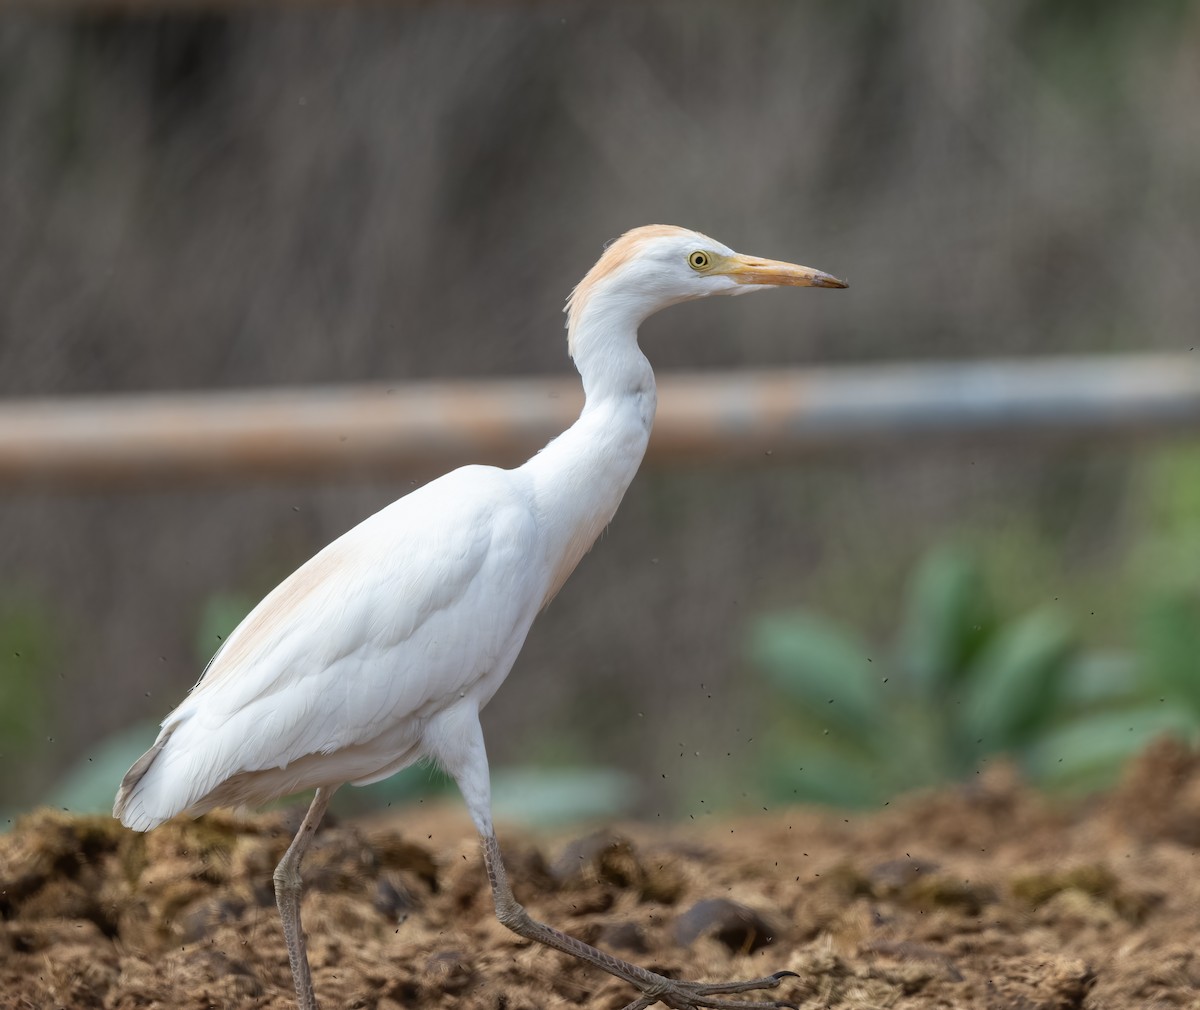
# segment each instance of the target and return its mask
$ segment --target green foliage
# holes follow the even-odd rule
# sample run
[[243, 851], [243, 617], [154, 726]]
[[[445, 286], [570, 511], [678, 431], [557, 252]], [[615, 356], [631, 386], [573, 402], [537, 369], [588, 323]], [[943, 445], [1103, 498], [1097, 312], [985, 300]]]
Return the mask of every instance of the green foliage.
[[814, 615], [799, 614], [791, 617], [766, 617], [760, 621], [751, 644], [751, 657], [781, 696], [798, 706], [801, 712], [820, 712], [822, 719], [844, 729], [872, 729], [881, 721], [880, 700], [875, 690], [866, 647], [848, 633]]
[[101, 813], [111, 811], [118, 786], [126, 772], [141, 755], [153, 744], [158, 732], [158, 725], [151, 721], [141, 722], [109, 736], [88, 750], [57, 782], [45, 799], [46, 805], [76, 813]]
[[1084, 713], [1065, 719], [1058, 725], [1052, 727], [1024, 753], [1024, 770], [1035, 781], [1076, 791], [1093, 791], [1110, 785], [1121, 766], [1152, 739], [1162, 734], [1185, 735], [1194, 727], [1185, 712], [1168, 704], [1148, 704]]
[[55, 657], [53, 630], [49, 619], [41, 609], [28, 603], [6, 601], [0, 603], [0, 752], [26, 755], [44, 742], [49, 722], [49, 684]]
[[[94, 745], [61, 775], [44, 799], [48, 805], [80, 813], [96, 813], [111, 810], [117, 787], [128, 768], [153, 744], [159, 728], [152, 722], [140, 722], [110, 735]], [[252, 608], [253, 600], [245, 594], [225, 593], [212, 596], [205, 603], [198, 621], [195, 641], [196, 653], [201, 663], [206, 663], [228, 635]], [[4, 671], [0, 661], [0, 675]]]
[[1176, 595], [1155, 598], [1144, 612], [1139, 655], [1085, 654], [1073, 626], [1057, 608], [1046, 606], [1011, 620], [996, 612], [976, 561], [965, 552], [943, 547], [926, 556], [911, 579], [895, 655], [877, 663], [863, 640], [816, 614], [767, 615], [753, 624], [748, 649], [751, 661], [774, 691], [773, 726], [766, 748], [769, 787], [775, 796], [851, 806], [873, 805], [902, 790], [972, 776], [990, 755], [1010, 754], [1033, 779], [1048, 787], [1082, 789], [1109, 783], [1123, 761], [1159, 732], [1194, 733], [1200, 722], [1200, 608]]
[[1034, 0], [1025, 4], [1020, 16], [1020, 38], [1040, 72], [1047, 73], [1058, 87], [1065, 87], [1076, 101], [1100, 105], [1115, 101], [1127, 86], [1119, 69], [1128, 64], [1131, 38], [1141, 35], [1164, 40], [1185, 29], [1195, 9], [1189, 0], [1156, 0], [1152, 3], [1134, 5], [1115, 0]]
[[993, 628], [991, 606], [977, 565], [964, 553], [944, 547], [930, 553], [915, 575], [908, 601], [908, 613], [901, 632], [900, 661], [915, 690], [925, 696], [932, 696], [944, 689], [954, 689], [962, 672], [974, 657]]
[[599, 767], [584, 767], [551, 769], [531, 766], [511, 766], [497, 770], [492, 777], [494, 807], [497, 817], [539, 827], [554, 827], [586, 820], [618, 817], [630, 813], [636, 794], [636, 785], [632, 776], [614, 769]]
[[32, 799], [44, 783], [38, 764], [47, 754], [52, 725], [54, 688], [62, 676], [56, 668], [62, 661], [56, 638], [60, 629], [47, 608], [29, 597], [0, 597], [0, 758], [5, 759], [9, 767], [23, 769], [22, 774], [9, 776], [0, 788], [0, 806], [20, 805]]
[[[0, 756], [7, 757], [15, 767], [19, 762], [27, 767], [45, 751], [51, 723], [51, 699], [55, 665], [58, 660], [53, 622], [43, 608], [27, 600], [0, 600]], [[20, 783], [15, 783], [3, 792], [7, 801], [24, 799]], [[25, 793], [38, 785], [36, 778], [24, 781]]]
[[1194, 602], [1182, 591], [1158, 593], [1144, 610], [1139, 630], [1140, 651], [1150, 681], [1167, 695], [1180, 701], [1184, 708], [1200, 722], [1200, 615]]
[[1057, 612], [1041, 609], [1008, 626], [999, 627], [987, 642], [977, 661], [965, 667], [962, 674], [963, 698], [962, 713], [963, 731], [989, 752], [1018, 750], [1043, 732], [1056, 715], [1063, 687], [1077, 650], [1076, 638], [1070, 627]]
[[1143, 470], [1141, 507], [1145, 520], [1145, 532], [1135, 546], [1133, 561], [1139, 581], [1154, 593], [1196, 590], [1200, 587], [1200, 450], [1190, 444], [1162, 448], [1150, 456]]

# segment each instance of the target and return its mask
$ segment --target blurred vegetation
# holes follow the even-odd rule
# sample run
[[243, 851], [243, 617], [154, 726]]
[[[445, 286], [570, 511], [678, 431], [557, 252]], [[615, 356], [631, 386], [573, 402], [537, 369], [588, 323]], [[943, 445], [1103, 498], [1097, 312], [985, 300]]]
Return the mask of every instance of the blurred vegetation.
[[[711, 0], [616, 5], [588, 0], [571, 6], [438, 4], [258, 12], [231, 6], [174, 14], [10, 13], [0, 23], [0, 393], [21, 396], [566, 372], [560, 304], [607, 238], [647, 220], [687, 223], [751, 252], [800, 259], [851, 277], [847, 298], [772, 297], [681, 307], [646, 324], [643, 343], [656, 368], [743, 368], [819, 362], [1189, 349], [1200, 309], [1191, 252], [1200, 240], [1200, 77], [1195, 72], [1200, 6], [1181, 0], [1134, 6], [1110, 0], [1017, 0], [1007, 3], [762, 0], [753, 8]], [[1109, 669], [1065, 681], [1126, 684], [1153, 707], [1150, 675], [1186, 677], [1186, 660], [1148, 659], [1182, 638], [1200, 574], [1200, 462], [1195, 451], [1094, 447], [1052, 457], [1033, 444], [1005, 452], [903, 453], [732, 471], [643, 472], [609, 532], [538, 623], [512, 677], [484, 714], [493, 763], [618, 767], [638, 781], [640, 814], [678, 813], [692, 782], [712, 802], [752, 792], [762, 739], [744, 744], [760, 706], [736, 659], [749, 614], [808, 606], [856, 631], [824, 636], [870, 652], [894, 694], [921, 697], [896, 608], [920, 553], [950, 542], [969, 550], [996, 622], [991, 649], [1041, 640], [1055, 669]], [[338, 484], [0, 498], [3, 598], [35, 583], [41, 595], [18, 606], [48, 660], [0, 668], [0, 806], [52, 799], [54, 778], [100, 762], [111, 735], [161, 718], [197, 677], [196, 635], [212, 653], [227, 592], [252, 601], [340, 532], [430, 475], [399, 473]], [[1044, 701], [1059, 723], [1025, 715], [1007, 728], [1035, 775], [1043, 745], [1079, 717], [1132, 711], [1133, 701], [1080, 700], [1067, 688]], [[920, 773], [958, 773], [1004, 734], [939, 736]], [[976, 698], [987, 649], [979, 643], [945, 688]], [[431, 789], [439, 780], [420, 768], [388, 789]]]
[[1138, 653], [1088, 653], [1061, 608], [1047, 605], [1013, 619], [996, 611], [976, 560], [961, 550], [944, 547], [932, 551], [917, 568], [908, 594], [905, 620], [893, 649], [878, 655], [858, 636], [815, 613], [766, 615], [753, 625], [749, 646], [752, 661], [773, 688], [769, 735], [763, 751], [763, 776], [773, 797], [856, 806], [875, 805], [904, 790], [971, 777], [991, 755], [1012, 756], [1032, 780], [1048, 788], [1091, 789], [1111, 783], [1125, 760], [1163, 731], [1192, 735], [1200, 726], [1200, 678], [1196, 677], [1200, 642], [1200, 610], [1173, 594], [1148, 601]]
[[[1125, 760], [1157, 734], [1170, 733], [1193, 741], [1200, 732], [1200, 448], [1169, 445], [1150, 455], [1128, 506], [1138, 517], [1137, 534], [1105, 570], [1074, 581], [1062, 571], [1064, 545], [1053, 541], [1054, 527], [1018, 526], [974, 549], [944, 543], [923, 557], [911, 575], [902, 608], [903, 621], [889, 648], [873, 649], [865, 636], [818, 612], [802, 610], [765, 615], [753, 624], [747, 647], [750, 660], [772, 690], [771, 726], [762, 769], [771, 796], [850, 805], [874, 805], [903, 790], [971, 777], [994, 754], [1013, 756], [1031, 779], [1050, 789], [1090, 790], [1111, 784]], [[1059, 586], [1059, 595], [1018, 616], [1006, 612], [996, 603], [995, 583], [1029, 600], [1031, 584]], [[1098, 606], [1108, 615], [1084, 634], [1070, 612], [1096, 616]]]
[[55, 644], [54, 628], [47, 606], [32, 598], [11, 596], [0, 600], [0, 762], [7, 765], [19, 760], [26, 768], [24, 776], [11, 776], [4, 794], [0, 794], [0, 802], [30, 803], [36, 800], [44, 783], [36, 770], [51, 741], [53, 684], [62, 661]]

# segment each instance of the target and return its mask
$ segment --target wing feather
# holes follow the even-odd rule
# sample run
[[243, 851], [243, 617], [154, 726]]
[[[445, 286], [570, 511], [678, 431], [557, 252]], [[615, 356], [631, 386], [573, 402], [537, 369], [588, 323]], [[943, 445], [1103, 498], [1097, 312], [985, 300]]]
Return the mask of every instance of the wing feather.
[[150, 825], [183, 810], [197, 809], [228, 780], [310, 765], [312, 755], [345, 755], [336, 781], [366, 777], [419, 750], [421, 728], [432, 715], [476, 690], [485, 679], [505, 676], [544, 596], [546, 575], [533, 560], [538, 525], [513, 472], [470, 466], [443, 477], [383, 509], [322, 550], [263, 599], [228, 638], [186, 700], [165, 719], [156, 749], [136, 780], [124, 783], [115, 812], [133, 826]]

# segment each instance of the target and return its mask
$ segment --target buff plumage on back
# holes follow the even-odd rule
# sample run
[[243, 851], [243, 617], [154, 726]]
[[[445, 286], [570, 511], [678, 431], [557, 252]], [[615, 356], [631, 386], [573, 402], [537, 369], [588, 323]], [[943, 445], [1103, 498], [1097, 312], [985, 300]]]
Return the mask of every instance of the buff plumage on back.
[[579, 318], [596, 286], [609, 278], [636, 256], [641, 246], [650, 239], [697, 234], [687, 229], [671, 225], [652, 224], [631, 229], [609, 244], [600, 258], [575, 287], [567, 299], [564, 311], [567, 315], [568, 348], [573, 358], [575, 351], [573, 336]]

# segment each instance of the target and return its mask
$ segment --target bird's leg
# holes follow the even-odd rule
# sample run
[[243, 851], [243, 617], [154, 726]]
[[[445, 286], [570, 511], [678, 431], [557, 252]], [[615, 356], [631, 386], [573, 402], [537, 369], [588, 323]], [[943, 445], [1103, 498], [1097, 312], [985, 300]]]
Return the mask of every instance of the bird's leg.
[[495, 834], [488, 831], [482, 838], [484, 859], [499, 921], [517, 934], [583, 960], [625, 981], [642, 992], [642, 996], [628, 1005], [624, 1010], [643, 1010], [659, 1002], [678, 1010], [709, 1008], [716, 1010], [761, 1010], [772, 1007], [794, 1007], [791, 1003], [780, 1001], [732, 1000], [713, 998], [719, 994], [731, 994], [777, 987], [783, 978], [796, 973], [785, 971], [753, 980], [708, 984], [674, 980], [618, 958], [530, 917], [513, 895]]
[[335, 787], [319, 787], [296, 835], [276, 869], [273, 876], [277, 901], [297, 997], [298, 1010], [318, 1010], [300, 917], [300, 902], [302, 887], [300, 864], [335, 791]]
[[773, 1007], [794, 1007], [790, 1002], [717, 999], [717, 994], [731, 994], [778, 987], [783, 977], [796, 974], [786, 971], [754, 980], [712, 984], [677, 981], [634, 965], [531, 918], [512, 893], [492, 823], [489, 771], [477, 707], [465, 704], [448, 709], [426, 727], [426, 739], [442, 743], [430, 752], [456, 780], [481, 838], [484, 860], [499, 921], [518, 935], [583, 960], [627, 982], [643, 994], [624, 1010], [643, 1010], [659, 1002], [677, 1010], [768, 1010]]

